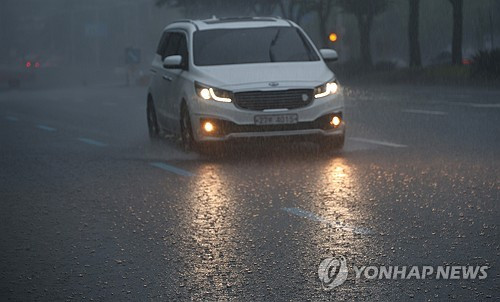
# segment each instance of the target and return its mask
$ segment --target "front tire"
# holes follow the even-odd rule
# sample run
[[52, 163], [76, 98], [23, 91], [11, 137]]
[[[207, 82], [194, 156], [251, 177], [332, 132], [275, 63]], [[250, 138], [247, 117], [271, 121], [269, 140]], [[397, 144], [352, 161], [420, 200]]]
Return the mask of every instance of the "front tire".
[[151, 140], [158, 140], [160, 137], [160, 129], [158, 124], [156, 112], [155, 108], [154, 103], [151, 98], [148, 99], [147, 108], [147, 116], [148, 128], [149, 136]]
[[181, 109], [181, 136], [182, 146], [185, 152], [194, 151], [196, 148], [196, 143], [194, 139], [192, 127], [189, 110], [184, 102]]

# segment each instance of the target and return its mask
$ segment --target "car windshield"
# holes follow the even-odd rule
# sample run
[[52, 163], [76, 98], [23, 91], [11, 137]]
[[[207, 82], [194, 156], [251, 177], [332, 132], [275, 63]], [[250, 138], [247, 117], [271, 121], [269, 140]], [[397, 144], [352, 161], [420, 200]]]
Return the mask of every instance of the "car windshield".
[[266, 27], [264, 28], [226, 29], [207, 30], [194, 32], [194, 64], [200, 66], [277, 62], [319, 61], [319, 58], [311, 44], [298, 29], [291, 27]]

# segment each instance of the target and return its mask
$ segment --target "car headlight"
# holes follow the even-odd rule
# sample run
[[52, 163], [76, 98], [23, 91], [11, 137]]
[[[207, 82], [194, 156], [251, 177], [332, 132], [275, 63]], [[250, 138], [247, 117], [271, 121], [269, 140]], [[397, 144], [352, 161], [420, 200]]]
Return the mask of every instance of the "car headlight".
[[195, 82], [195, 88], [197, 95], [201, 98], [205, 100], [211, 100], [221, 102], [228, 103], [232, 102], [232, 93], [229, 91], [217, 88], [211, 87]]
[[335, 94], [338, 92], [339, 86], [337, 82], [335, 81], [331, 81], [315, 88], [314, 91], [314, 95], [316, 99], [326, 97], [326, 96]]

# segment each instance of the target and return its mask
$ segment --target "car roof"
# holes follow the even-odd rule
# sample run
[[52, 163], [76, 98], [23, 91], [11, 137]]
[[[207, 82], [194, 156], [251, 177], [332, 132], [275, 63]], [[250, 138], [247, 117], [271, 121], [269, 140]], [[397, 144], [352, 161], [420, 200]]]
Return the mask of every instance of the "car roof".
[[180, 20], [173, 23], [166, 27], [166, 29], [181, 25], [181, 24], [190, 26], [195, 28], [195, 30], [227, 29], [242, 28], [255, 28], [262, 27], [279, 26], [288, 27], [293, 26], [293, 23], [288, 20], [277, 17], [240, 17], [218, 18], [214, 17], [210, 19], [200, 20]]

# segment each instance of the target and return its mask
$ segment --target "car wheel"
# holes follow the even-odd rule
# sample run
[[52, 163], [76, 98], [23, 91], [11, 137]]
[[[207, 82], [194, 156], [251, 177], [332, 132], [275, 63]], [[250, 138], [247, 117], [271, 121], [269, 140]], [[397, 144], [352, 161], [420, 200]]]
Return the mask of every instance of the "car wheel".
[[187, 152], [192, 151], [195, 149], [195, 144], [190, 117], [189, 111], [186, 105], [184, 103], [181, 110], [181, 137], [183, 150]]
[[345, 140], [345, 134], [344, 134], [337, 136], [324, 138], [321, 142], [320, 140], [319, 144], [320, 150], [322, 153], [333, 154], [339, 151], [343, 148]]
[[147, 117], [148, 127], [149, 137], [154, 140], [156, 140], [160, 138], [160, 129], [157, 121], [157, 117], [156, 112], [153, 101], [150, 99], [148, 100], [147, 109]]

